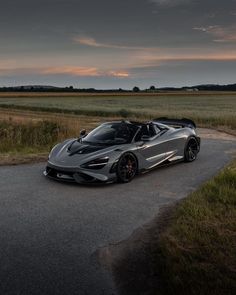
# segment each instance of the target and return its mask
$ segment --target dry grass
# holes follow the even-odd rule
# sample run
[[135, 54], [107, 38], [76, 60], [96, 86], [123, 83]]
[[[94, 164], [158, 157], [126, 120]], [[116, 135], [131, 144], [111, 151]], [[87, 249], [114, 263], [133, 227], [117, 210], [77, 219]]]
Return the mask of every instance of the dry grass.
[[21, 91], [19, 92], [0, 92], [0, 98], [3, 97], [13, 97], [11, 98], [18, 97], [72, 97], [82, 97], [86, 96], [89, 97], [94, 96], [92, 97], [111, 96], [164, 96], [168, 95], [169, 96], [198, 96], [205, 95], [209, 96], [228, 95], [235, 95], [235, 91], [216, 91], [218, 92], [212, 91], [191, 92], [185, 91], [175, 91], [177, 92], [169, 91], [159, 91], [155, 93], [156, 92], [128, 92], [124, 93], [118, 92], [99, 92], [101, 93], [87, 92], [25, 92]]
[[[90, 130], [102, 122], [115, 119], [126, 118], [137, 120], [148, 120], [158, 117], [164, 116], [180, 118], [185, 117], [190, 118], [197, 122], [197, 126], [215, 128], [234, 134], [236, 131], [236, 94], [207, 92], [201, 93], [160, 93], [156, 94], [150, 93], [127, 94], [115, 93], [101, 93], [97, 94], [81, 93], [21, 93], [0, 93], [0, 122], [5, 121], [4, 125], [0, 126], [1, 139], [0, 148], [1, 152], [7, 154], [14, 153], [23, 155], [35, 153], [47, 152], [53, 144], [66, 138], [74, 137], [78, 137], [80, 130], [84, 129]], [[45, 136], [42, 132], [44, 132], [42, 127], [43, 121], [47, 121], [48, 127], [51, 123], [58, 131], [56, 137]], [[23, 138], [27, 132], [39, 137], [32, 146], [32, 140], [28, 135], [25, 142], [20, 142], [18, 138]], [[18, 143], [16, 145], [14, 136], [17, 136]], [[9, 128], [5, 126], [8, 124]]]
[[94, 116], [92, 117], [86, 116], [82, 116], [67, 114], [56, 113], [44, 112], [40, 112], [24, 110], [10, 109], [0, 109], [0, 121], [12, 121], [21, 124], [29, 124], [38, 122], [43, 121], [51, 121], [60, 124], [71, 130], [68, 132], [72, 132], [73, 136], [78, 135], [80, 130], [85, 128], [89, 130], [93, 128], [102, 122], [115, 119], [114, 117], [107, 118]]
[[37, 117], [36, 119], [25, 118], [15, 118], [11, 117], [7, 120], [0, 120], [0, 153], [15, 152], [19, 152], [30, 153], [36, 151], [41, 152], [48, 151], [55, 143], [60, 142], [68, 138], [78, 137], [81, 129], [85, 127], [88, 129], [92, 129], [97, 123], [98, 118], [93, 120], [86, 118], [77, 118], [77, 121], [73, 118], [54, 118], [50, 120], [45, 120], [45, 118], [41, 118]]
[[65, 115], [49, 113], [45, 113], [14, 110], [0, 111], [0, 165], [11, 165], [46, 160], [51, 147], [57, 143], [69, 138], [79, 137], [80, 130], [85, 129], [90, 130], [92, 129], [104, 121], [104, 118], [96, 117]]

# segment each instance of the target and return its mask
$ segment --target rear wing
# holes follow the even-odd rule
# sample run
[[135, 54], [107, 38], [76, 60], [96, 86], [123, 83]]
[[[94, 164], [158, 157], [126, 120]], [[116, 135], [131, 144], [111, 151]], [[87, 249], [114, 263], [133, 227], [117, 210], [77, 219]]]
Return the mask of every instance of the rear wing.
[[153, 121], [159, 123], [174, 127], [187, 127], [191, 128], [196, 129], [196, 124], [191, 120], [186, 118], [178, 119], [170, 119], [165, 117], [161, 117], [161, 118], [154, 119]]

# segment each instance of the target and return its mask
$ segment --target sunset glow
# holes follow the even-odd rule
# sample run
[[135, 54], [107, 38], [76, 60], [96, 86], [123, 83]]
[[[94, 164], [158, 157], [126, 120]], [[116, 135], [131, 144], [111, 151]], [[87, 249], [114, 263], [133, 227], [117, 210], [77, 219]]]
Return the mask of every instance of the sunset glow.
[[115, 88], [131, 88], [135, 85], [142, 87], [147, 87], [151, 85], [168, 86], [194, 85], [205, 83], [220, 83], [224, 84], [233, 83], [236, 75], [236, 20], [235, 1], [215, 1], [213, 6], [211, 0], [200, 1], [188, 0], [128, 0], [124, 1], [108, 0], [95, 1], [53, 0], [32, 1], [28, 0], [17, 1], [13, 0], [2, 4], [0, 12], [0, 36], [1, 40], [0, 63], [0, 86], [27, 84], [49, 84], [61, 86], [72, 85], [76, 87]]

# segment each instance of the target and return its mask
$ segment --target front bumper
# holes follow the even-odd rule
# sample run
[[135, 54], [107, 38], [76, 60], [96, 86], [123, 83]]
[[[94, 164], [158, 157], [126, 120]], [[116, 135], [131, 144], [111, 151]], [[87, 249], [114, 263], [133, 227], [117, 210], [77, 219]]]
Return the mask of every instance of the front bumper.
[[43, 173], [45, 176], [59, 181], [72, 182], [81, 183], [79, 184], [90, 183], [104, 183], [108, 182], [113, 181], [117, 178], [115, 174], [106, 175], [105, 173], [101, 173], [101, 171], [96, 171], [96, 172], [88, 170], [72, 167], [63, 167], [54, 165], [51, 163], [49, 161], [44, 172]]

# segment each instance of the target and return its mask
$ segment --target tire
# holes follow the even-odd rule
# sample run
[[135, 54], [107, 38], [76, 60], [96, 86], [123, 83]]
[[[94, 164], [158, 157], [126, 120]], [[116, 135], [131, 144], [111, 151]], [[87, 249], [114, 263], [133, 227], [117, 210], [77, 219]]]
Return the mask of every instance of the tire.
[[138, 163], [136, 157], [131, 153], [124, 153], [120, 158], [117, 164], [117, 170], [116, 172], [117, 176], [117, 180], [122, 183], [126, 183], [131, 181], [135, 176], [138, 170]]
[[199, 144], [196, 138], [194, 137], [190, 137], [186, 145], [184, 155], [185, 162], [194, 162], [192, 161], [196, 160], [198, 152], [199, 152]]

